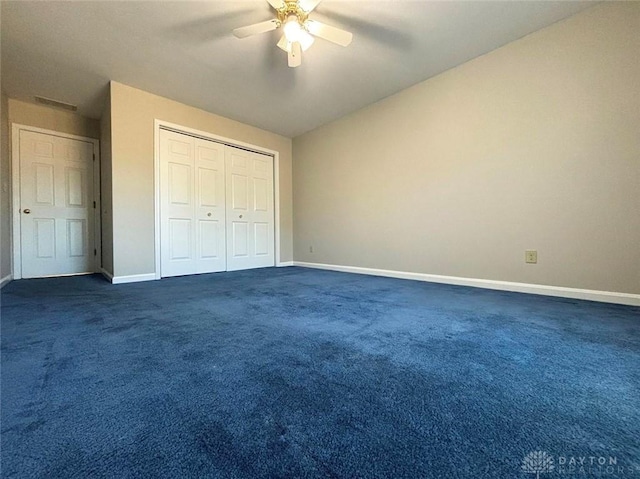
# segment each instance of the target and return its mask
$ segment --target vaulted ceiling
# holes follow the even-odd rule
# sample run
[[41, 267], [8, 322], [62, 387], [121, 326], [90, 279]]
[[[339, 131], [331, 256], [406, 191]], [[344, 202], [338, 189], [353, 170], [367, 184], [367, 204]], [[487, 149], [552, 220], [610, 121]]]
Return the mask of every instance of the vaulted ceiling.
[[265, 0], [232, 1], [49, 1], [43, 2], [1, 1], [2, 89], [12, 98], [31, 100], [38, 95], [78, 105], [80, 114], [96, 119], [101, 116], [108, 80], [114, 80], [289, 137], [294, 137], [592, 6], [590, 1], [477, 1], [323, 1], [311, 17], [353, 32], [354, 42], [346, 49], [319, 39], [304, 55], [302, 67], [288, 68], [286, 54], [275, 46], [281, 32], [272, 32], [240, 40], [231, 35], [232, 29], [272, 18], [273, 11]]

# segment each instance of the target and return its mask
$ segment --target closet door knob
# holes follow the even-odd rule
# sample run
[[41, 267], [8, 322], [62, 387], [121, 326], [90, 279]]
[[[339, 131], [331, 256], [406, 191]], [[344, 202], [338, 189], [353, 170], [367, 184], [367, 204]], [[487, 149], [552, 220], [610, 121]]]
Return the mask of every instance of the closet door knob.
[[31, 213], [30, 209], [24, 209], [23, 212], [25, 214], [29, 214]]

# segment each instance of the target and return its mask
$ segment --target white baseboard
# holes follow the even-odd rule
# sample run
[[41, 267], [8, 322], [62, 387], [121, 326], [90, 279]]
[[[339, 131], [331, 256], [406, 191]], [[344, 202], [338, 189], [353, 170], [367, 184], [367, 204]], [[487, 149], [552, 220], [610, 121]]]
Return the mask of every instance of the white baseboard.
[[284, 261], [286, 262], [281, 262], [276, 265], [278, 267], [287, 267], [295, 265], [293, 261]]
[[13, 278], [12, 274], [10, 274], [0, 279], [0, 289], [13, 280]]
[[111, 280], [112, 284], [121, 284], [138, 282], [151, 281], [156, 280], [156, 276], [154, 272], [149, 274], [142, 274], [123, 276], [113, 276]]
[[110, 282], [113, 282], [113, 275], [109, 272], [103, 268], [102, 269], [101, 267], [99, 272]]
[[367, 268], [361, 267], [302, 262], [294, 261], [294, 265], [303, 267], [386, 277], [456, 285], [515, 292], [525, 293], [612, 303], [636, 306], [640, 306], [640, 295], [636, 294], [602, 291], [553, 286], [512, 282], [471, 278], [438, 275]]

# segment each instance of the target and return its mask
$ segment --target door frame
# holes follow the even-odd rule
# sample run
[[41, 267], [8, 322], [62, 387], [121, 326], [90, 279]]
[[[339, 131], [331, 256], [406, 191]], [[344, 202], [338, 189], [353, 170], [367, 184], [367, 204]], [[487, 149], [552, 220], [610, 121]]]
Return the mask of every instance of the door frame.
[[12, 267], [13, 279], [22, 279], [21, 248], [21, 225], [20, 164], [20, 131], [26, 131], [91, 143], [93, 147], [93, 200], [96, 204], [93, 215], [94, 231], [94, 242], [93, 247], [96, 251], [93, 263], [93, 272], [99, 272], [101, 268], [101, 229], [100, 214], [101, 210], [100, 199], [100, 159], [99, 140], [95, 139], [16, 123], [12, 123], [12, 132], [11, 143], [12, 147], [11, 156], [12, 195], [11, 218], [13, 229], [12, 240], [13, 262]]
[[155, 280], [161, 279], [160, 231], [161, 227], [161, 214], [160, 209], [161, 205], [160, 190], [160, 130], [165, 129], [179, 133], [255, 152], [273, 157], [274, 209], [274, 229], [275, 267], [283, 266], [281, 262], [280, 239], [280, 178], [279, 152], [259, 146], [196, 129], [158, 119], [154, 119], [154, 192], [155, 220], [154, 225], [155, 247]]

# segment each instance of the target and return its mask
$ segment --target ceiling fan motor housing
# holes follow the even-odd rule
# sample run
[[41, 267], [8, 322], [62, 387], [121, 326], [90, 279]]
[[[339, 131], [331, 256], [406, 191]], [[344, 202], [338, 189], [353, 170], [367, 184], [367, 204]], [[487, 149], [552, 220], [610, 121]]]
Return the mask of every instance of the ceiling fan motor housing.
[[278, 18], [279, 24], [284, 24], [291, 15], [296, 15], [299, 25], [303, 26], [307, 19], [309, 14], [304, 10], [300, 6], [298, 0], [285, 0], [284, 5], [279, 9], [277, 9]]

